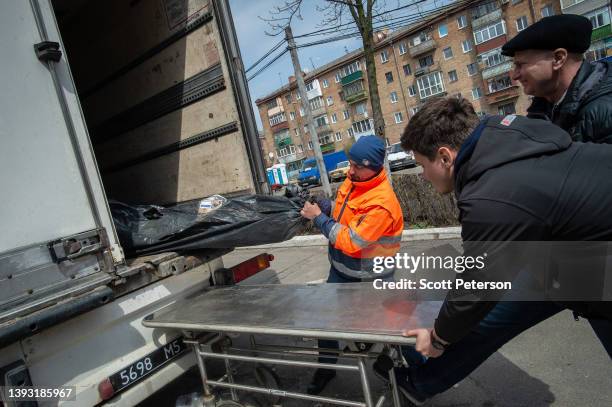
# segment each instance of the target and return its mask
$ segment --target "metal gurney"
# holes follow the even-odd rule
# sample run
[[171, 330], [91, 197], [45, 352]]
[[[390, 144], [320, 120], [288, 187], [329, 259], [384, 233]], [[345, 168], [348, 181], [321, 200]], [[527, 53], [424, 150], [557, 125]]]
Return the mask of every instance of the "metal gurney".
[[[402, 332], [407, 329], [432, 326], [441, 303], [418, 301], [415, 292], [404, 290], [375, 290], [370, 282], [346, 284], [235, 286], [211, 290], [170, 306], [146, 317], [142, 324], [152, 328], [170, 328], [183, 331], [185, 342], [193, 346], [204, 387], [204, 406], [215, 406], [215, 397], [210, 388], [215, 387], [230, 389], [232, 398], [237, 401], [236, 390], [241, 390], [347, 406], [375, 407], [383, 404], [384, 394], [374, 404], [366, 369], [366, 361], [383, 352], [391, 356], [397, 366], [403, 360], [398, 345], [414, 345], [414, 339], [403, 337]], [[363, 401], [354, 401], [238, 384], [234, 382], [229, 361], [252, 362], [310, 368], [324, 367], [341, 371], [352, 371], [359, 374], [362, 388]], [[271, 335], [275, 336], [340, 340], [348, 344], [348, 350], [337, 350], [289, 346], [261, 345], [255, 342], [254, 335]], [[208, 377], [205, 360], [213, 358], [225, 360], [226, 374], [216, 381]], [[356, 363], [352, 364], [341, 363], [335, 364], [319, 363], [314, 360], [317, 355], [317, 351], [325, 351]], [[233, 347], [230, 338], [234, 334], [251, 335], [251, 346], [244, 349]], [[391, 373], [390, 385], [394, 406], [401, 406], [394, 377]]]

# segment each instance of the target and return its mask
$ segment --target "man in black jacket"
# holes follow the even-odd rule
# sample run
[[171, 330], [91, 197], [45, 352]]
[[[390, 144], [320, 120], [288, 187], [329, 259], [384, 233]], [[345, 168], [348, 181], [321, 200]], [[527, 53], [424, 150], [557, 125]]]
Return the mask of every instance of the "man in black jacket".
[[[538, 246], [538, 242], [565, 241], [579, 242], [612, 241], [612, 168], [610, 161], [612, 146], [572, 142], [570, 135], [548, 121], [514, 116], [491, 116], [480, 123], [471, 104], [464, 99], [440, 98], [428, 102], [411, 120], [401, 138], [402, 148], [414, 151], [416, 160], [423, 166], [423, 175], [441, 193], [455, 192], [460, 213], [465, 254], [475, 257], [489, 251], [486, 273], [468, 270], [460, 277], [464, 280], [489, 281], [514, 280], [515, 288], [501, 303], [499, 293], [489, 290], [455, 288], [450, 291], [441, 309], [433, 329], [418, 329], [407, 332], [407, 336], [416, 336], [416, 350], [429, 358], [425, 365], [395, 370], [401, 390], [414, 403], [418, 404], [434, 394], [445, 390], [463, 378], [505, 343], [525, 330], [569, 306], [586, 315], [608, 353], [612, 356], [612, 310], [608, 301], [574, 301], [563, 306], [551, 301], [512, 301], [524, 294], [525, 287], [540, 283], [548, 276], [528, 256], [535, 251], [541, 258], [547, 243]], [[591, 263], [578, 277], [583, 280], [608, 277], [602, 273], [594, 273]], [[377, 373], [384, 374], [384, 364], [378, 363]], [[545, 258], [545, 264], [554, 263], [556, 258]]]
[[580, 15], [563, 14], [544, 18], [519, 33], [502, 47], [502, 54], [513, 57], [514, 65], [512, 80], [520, 82], [526, 94], [534, 96], [531, 106], [527, 110], [529, 117], [546, 118], [567, 131], [575, 141], [590, 141], [598, 143], [612, 143], [612, 63], [604, 61], [586, 62], [582, 54], [589, 48], [592, 30], [590, 20]]

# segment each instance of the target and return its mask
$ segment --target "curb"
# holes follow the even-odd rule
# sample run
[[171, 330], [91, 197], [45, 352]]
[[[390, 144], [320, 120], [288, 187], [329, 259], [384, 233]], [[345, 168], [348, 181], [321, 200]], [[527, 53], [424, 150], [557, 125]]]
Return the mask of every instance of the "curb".
[[[402, 242], [426, 240], [456, 239], [461, 237], [461, 227], [446, 227], [444, 228], [433, 228], [404, 230], [402, 233]], [[297, 236], [287, 241], [256, 246], [240, 247], [235, 248], [235, 250], [260, 249], [283, 248], [301, 247], [324, 246], [328, 246], [328, 239], [321, 234], [313, 235]]]

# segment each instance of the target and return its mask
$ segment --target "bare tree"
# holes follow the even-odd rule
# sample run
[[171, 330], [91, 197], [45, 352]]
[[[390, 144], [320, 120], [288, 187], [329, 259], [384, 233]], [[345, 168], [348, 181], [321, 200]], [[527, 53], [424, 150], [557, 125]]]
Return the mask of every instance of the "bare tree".
[[[317, 6], [317, 10], [323, 13], [323, 20], [318, 26], [337, 29], [341, 32], [346, 30], [343, 20], [347, 20], [349, 15], [357, 28], [362, 39], [366, 69], [369, 95], [371, 104], [376, 135], [385, 138], [385, 126], [381, 107], [377, 81], [374, 49], [375, 43], [373, 26], [374, 22], [383, 21], [385, 15], [382, 11], [385, 7], [384, 0], [326, 0], [326, 4], [322, 6]], [[273, 8], [270, 12], [270, 18], [261, 18], [268, 22], [272, 30], [268, 35], [277, 35], [283, 32], [284, 28], [290, 25], [294, 18], [302, 19], [301, 10], [303, 0], [284, 0], [284, 4]]]

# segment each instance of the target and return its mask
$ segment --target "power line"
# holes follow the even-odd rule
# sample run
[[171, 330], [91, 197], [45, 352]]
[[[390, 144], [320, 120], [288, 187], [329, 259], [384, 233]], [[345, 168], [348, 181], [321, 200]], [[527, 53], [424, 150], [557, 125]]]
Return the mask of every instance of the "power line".
[[266, 58], [279, 48], [281, 46], [284, 44], [285, 40], [284, 39], [280, 41], [275, 45], [265, 54], [248, 68], [245, 71], [246, 74], [259, 64]]
[[256, 77], [268, 68], [275, 62], [288, 52], [288, 49], [284, 49], [282, 52], [277, 55], [271, 60], [268, 62], [262, 67], [248, 78], [247, 77], [247, 81], [250, 81]]

